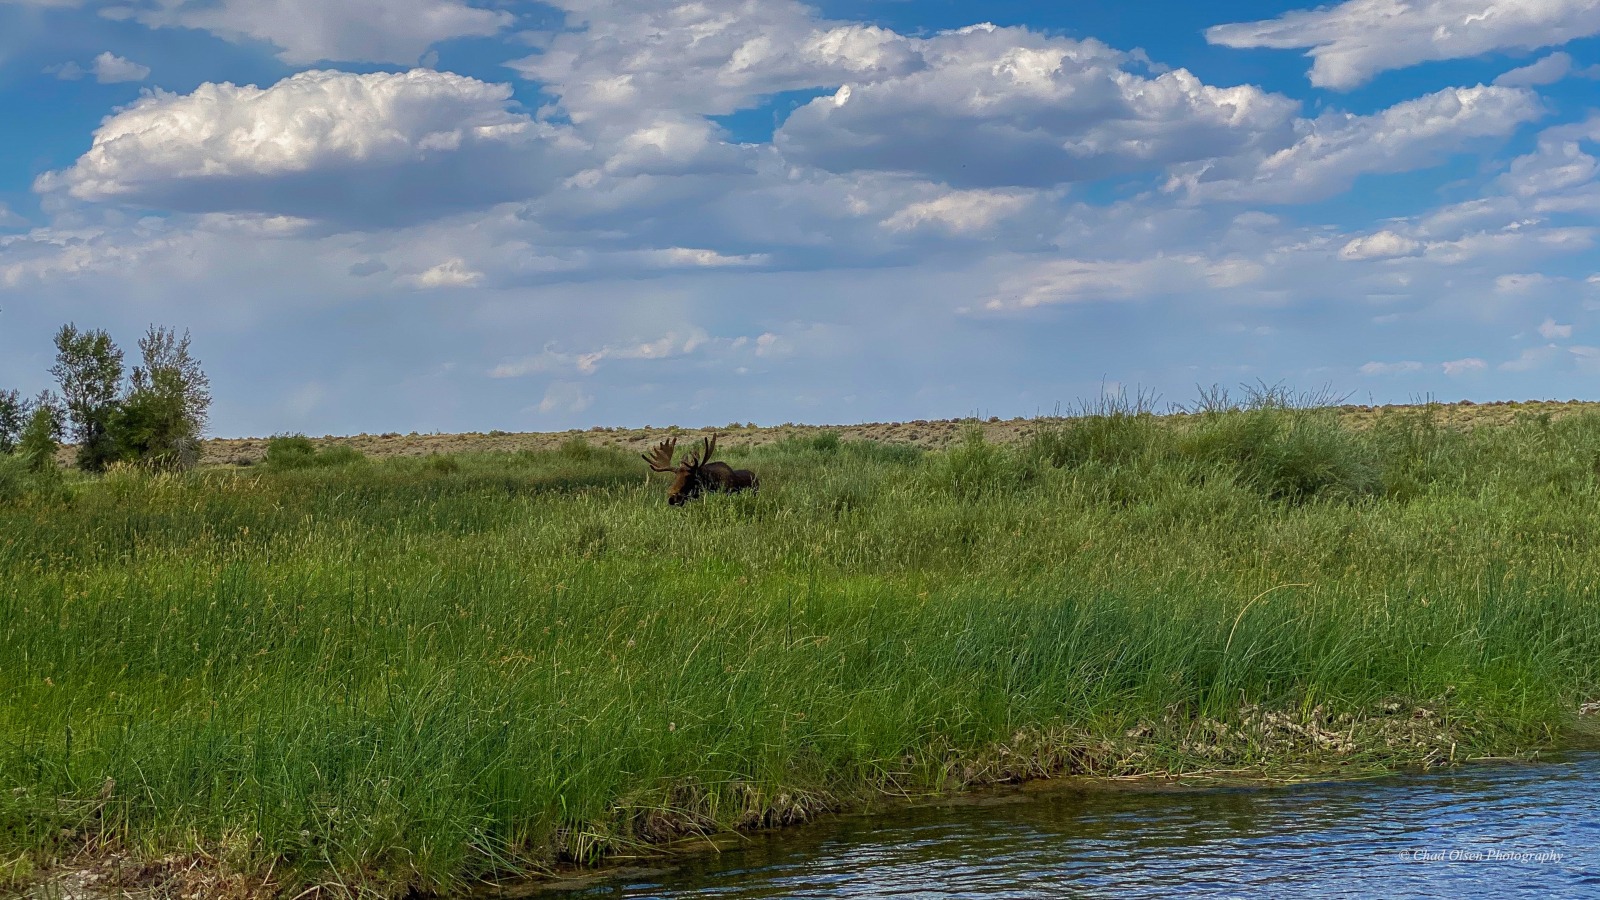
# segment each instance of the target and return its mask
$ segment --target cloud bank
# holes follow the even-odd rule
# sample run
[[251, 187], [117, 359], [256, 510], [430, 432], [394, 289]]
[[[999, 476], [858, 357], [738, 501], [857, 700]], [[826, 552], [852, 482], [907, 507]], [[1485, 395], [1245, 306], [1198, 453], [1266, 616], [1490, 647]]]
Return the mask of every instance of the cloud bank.
[[1274, 19], [1214, 26], [1205, 32], [1208, 42], [1234, 48], [1306, 49], [1313, 62], [1309, 76], [1313, 85], [1345, 91], [1360, 86], [1381, 72], [1413, 66], [1423, 62], [1471, 57], [1494, 51], [1535, 49], [1561, 45], [1575, 39], [1600, 34], [1600, 2], [1593, 0], [1351, 0], [1334, 6], [1286, 13]]

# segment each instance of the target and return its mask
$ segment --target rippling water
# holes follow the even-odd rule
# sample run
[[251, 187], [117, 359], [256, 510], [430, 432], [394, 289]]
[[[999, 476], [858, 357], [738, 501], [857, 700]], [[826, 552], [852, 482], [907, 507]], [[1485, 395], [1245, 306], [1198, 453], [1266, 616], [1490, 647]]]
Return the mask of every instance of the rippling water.
[[751, 840], [739, 848], [690, 857], [672, 870], [617, 876], [560, 896], [590, 898], [963, 897], [986, 898], [1289, 895], [1382, 897], [1600, 897], [1600, 753], [1538, 764], [1485, 766], [1441, 774], [1291, 787], [1190, 790], [1055, 790], [992, 796], [976, 803], [913, 808], [886, 815], [842, 818]]

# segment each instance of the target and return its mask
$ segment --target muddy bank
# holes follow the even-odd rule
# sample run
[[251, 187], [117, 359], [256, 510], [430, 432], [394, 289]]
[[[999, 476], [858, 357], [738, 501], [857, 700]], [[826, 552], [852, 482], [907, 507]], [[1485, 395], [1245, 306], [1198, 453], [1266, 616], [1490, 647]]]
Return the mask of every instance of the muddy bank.
[[[1208, 718], [1184, 718], [1176, 712], [1109, 737], [1071, 728], [1025, 729], [975, 755], [948, 749], [936, 754], [933, 766], [908, 756], [904, 768], [873, 784], [841, 790], [742, 791], [745, 809], [730, 821], [710, 813], [707, 794], [692, 783], [678, 784], [633, 804], [619, 804], [611, 821], [591, 827], [591, 854], [582, 860], [552, 848], [544, 864], [505, 872], [464, 892], [460, 896], [526, 897], [651, 875], [684, 856], [730, 848], [752, 834], [803, 825], [829, 813], [869, 815], [917, 805], [1001, 805], [1023, 801], [1023, 795], [1065, 790], [1193, 791], [1222, 786], [1267, 786], [1368, 777], [1510, 759], [1536, 760], [1543, 752], [1600, 749], [1600, 700], [1583, 703], [1567, 729], [1493, 757], [1460, 749], [1498, 740], [1473, 723], [1450, 716], [1448, 696], [1419, 704], [1393, 699], [1361, 714], [1330, 715], [1320, 705], [1305, 714], [1246, 705], [1231, 723]], [[198, 847], [154, 858], [96, 841], [90, 821], [72, 853], [39, 870], [25, 860], [0, 865], [0, 891], [8, 884], [30, 900], [106, 900], [129, 897], [153, 900], [311, 900], [317, 898], [431, 896], [411, 885], [352, 871], [311, 883], [298, 879], [288, 862], [251, 853], [250, 841]]]

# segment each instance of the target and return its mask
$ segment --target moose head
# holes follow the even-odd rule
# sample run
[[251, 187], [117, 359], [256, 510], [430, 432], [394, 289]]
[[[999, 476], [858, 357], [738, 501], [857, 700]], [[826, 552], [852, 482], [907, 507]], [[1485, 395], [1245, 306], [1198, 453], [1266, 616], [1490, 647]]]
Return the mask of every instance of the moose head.
[[754, 491], [759, 490], [759, 478], [750, 470], [736, 470], [721, 461], [711, 463], [710, 459], [715, 451], [717, 437], [713, 436], [703, 440], [701, 447], [687, 456], [676, 467], [672, 463], [677, 438], [669, 438], [662, 441], [649, 452], [641, 455], [653, 471], [671, 473], [676, 476], [667, 499], [670, 505], [678, 506], [698, 497], [704, 492], [737, 492], [747, 489]]

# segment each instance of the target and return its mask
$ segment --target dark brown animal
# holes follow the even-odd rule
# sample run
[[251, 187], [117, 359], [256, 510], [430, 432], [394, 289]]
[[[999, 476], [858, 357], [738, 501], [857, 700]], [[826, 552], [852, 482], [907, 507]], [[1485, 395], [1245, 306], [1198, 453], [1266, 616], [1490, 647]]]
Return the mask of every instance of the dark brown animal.
[[759, 479], [752, 471], [732, 468], [724, 462], [709, 462], [716, 448], [716, 435], [704, 440], [700, 451], [690, 453], [678, 466], [671, 465], [676, 446], [676, 437], [663, 441], [642, 457], [653, 471], [674, 473], [676, 477], [667, 498], [670, 505], [678, 506], [698, 497], [704, 492], [738, 492], [748, 489], [755, 493], [759, 488]]

